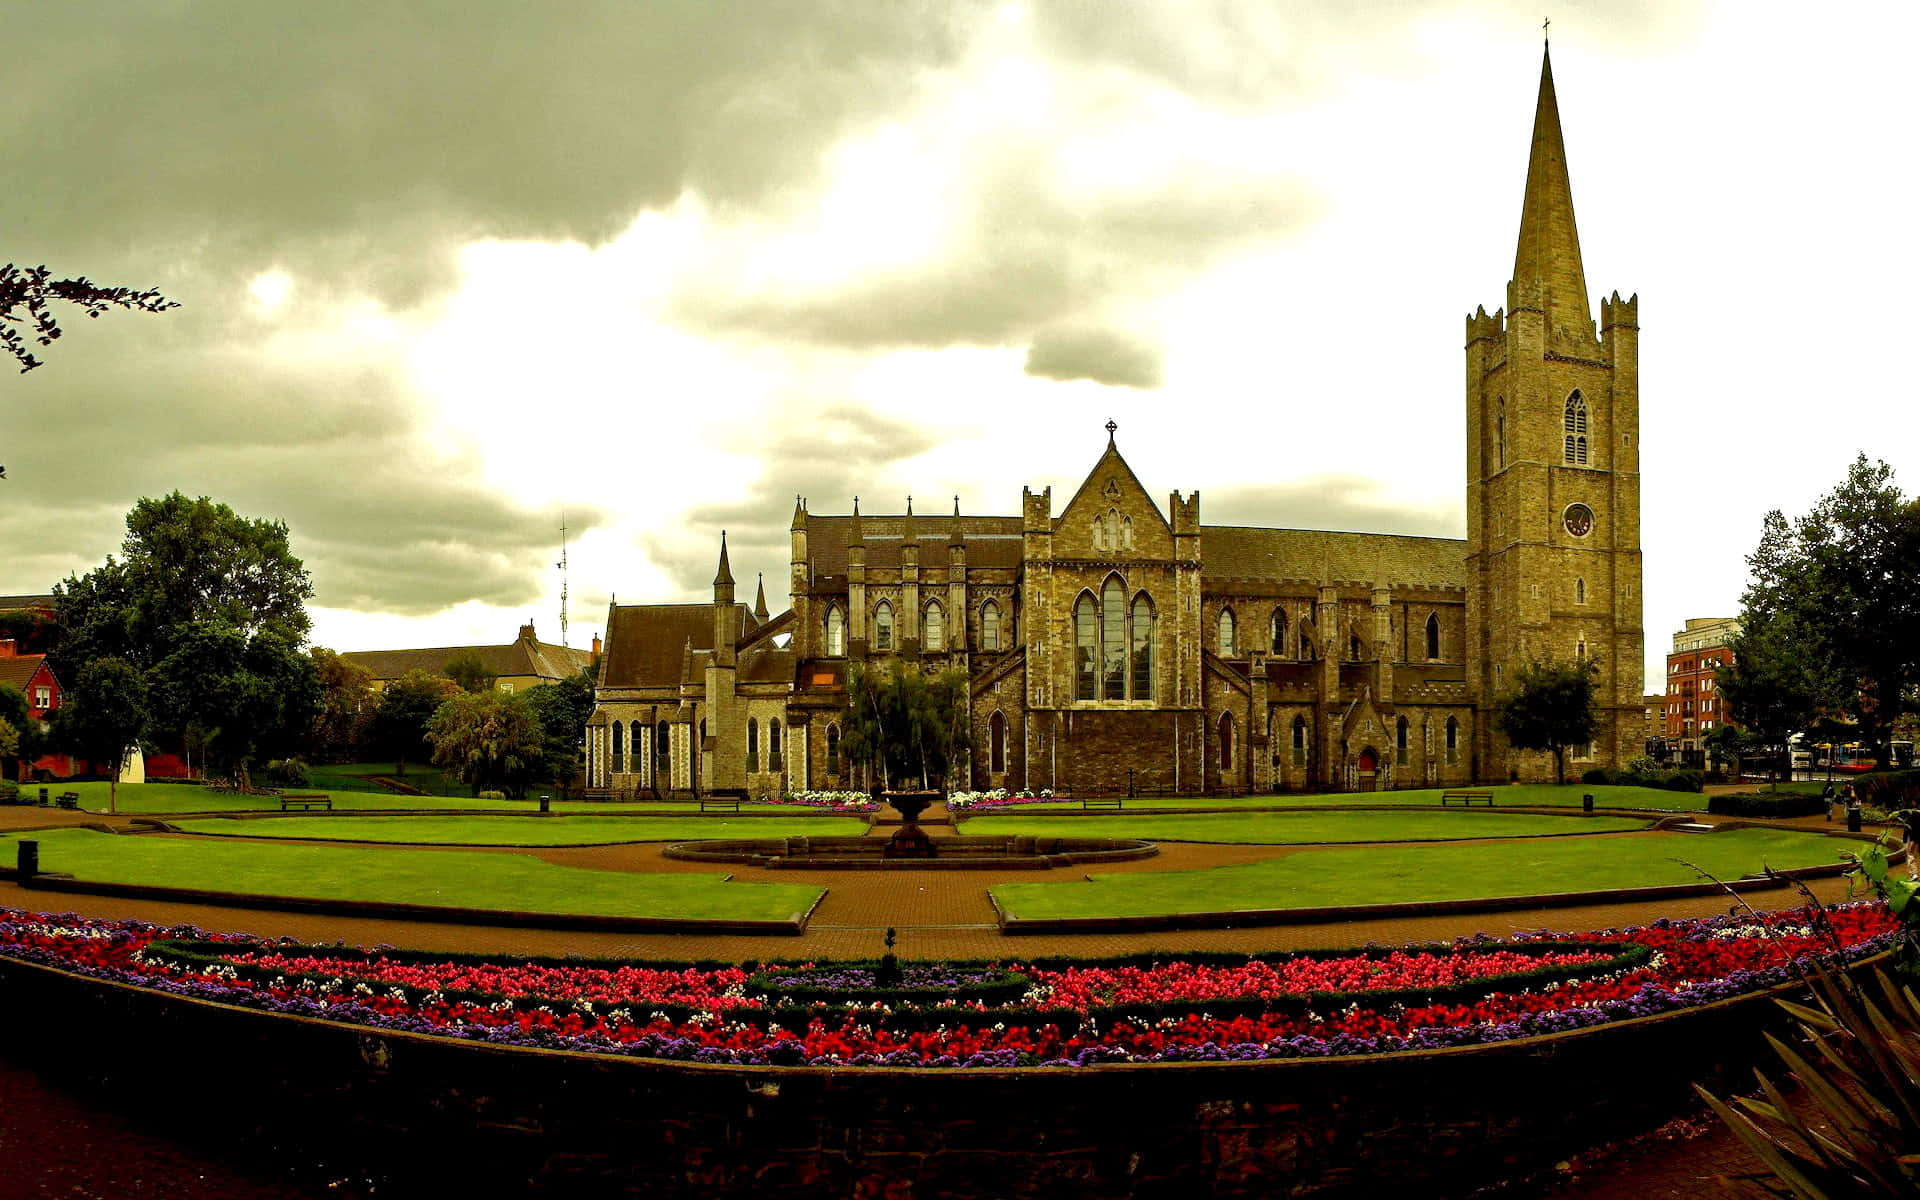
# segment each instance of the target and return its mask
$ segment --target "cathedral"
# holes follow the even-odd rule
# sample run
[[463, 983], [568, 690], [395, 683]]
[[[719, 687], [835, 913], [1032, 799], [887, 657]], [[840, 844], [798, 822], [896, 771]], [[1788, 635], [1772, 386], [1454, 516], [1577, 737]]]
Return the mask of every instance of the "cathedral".
[[1104, 451], [1057, 513], [1051, 488], [1024, 491], [1017, 515], [925, 514], [816, 514], [800, 499], [792, 516], [789, 608], [770, 615], [762, 586], [752, 608], [736, 599], [723, 533], [711, 604], [612, 605], [588, 744], [588, 786], [624, 794], [759, 796], [856, 784], [840, 744], [849, 668], [890, 661], [965, 673], [970, 683], [971, 758], [953, 787], [1176, 794], [1385, 789], [1553, 779], [1552, 757], [1508, 747], [1492, 716], [1523, 665], [1546, 659], [1596, 662], [1600, 734], [1569, 754], [1569, 772], [1624, 763], [1640, 752], [1644, 724], [1639, 533], [1637, 299], [1603, 298], [1597, 323], [1589, 307], [1550, 63], [1543, 62], [1514, 267], [1504, 308], [1466, 317], [1466, 540], [1203, 524], [1198, 491], [1157, 503], [1124, 459], [1110, 422]]

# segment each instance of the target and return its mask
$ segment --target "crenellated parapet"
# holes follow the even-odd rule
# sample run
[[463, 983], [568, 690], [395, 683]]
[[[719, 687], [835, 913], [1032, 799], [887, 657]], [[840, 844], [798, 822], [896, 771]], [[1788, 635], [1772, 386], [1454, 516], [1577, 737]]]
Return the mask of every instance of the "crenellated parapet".
[[1183, 498], [1178, 490], [1170, 493], [1169, 509], [1172, 530], [1175, 536], [1198, 535], [1200, 531], [1200, 493], [1196, 489], [1189, 498]]
[[1466, 345], [1470, 347], [1477, 342], [1498, 340], [1505, 332], [1504, 309], [1498, 309], [1492, 314], [1488, 314], [1482, 305], [1466, 317]]
[[1623, 328], [1638, 331], [1638, 293], [1623, 300], [1616, 289], [1609, 297], [1602, 298], [1600, 324], [1602, 329], [1609, 332], [1616, 328]]

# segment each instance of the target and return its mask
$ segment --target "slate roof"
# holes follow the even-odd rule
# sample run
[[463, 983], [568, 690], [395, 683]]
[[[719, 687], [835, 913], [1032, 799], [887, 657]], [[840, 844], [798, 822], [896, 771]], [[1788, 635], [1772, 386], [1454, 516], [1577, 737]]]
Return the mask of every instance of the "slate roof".
[[438, 676], [453, 659], [467, 655], [476, 656], [495, 677], [534, 677], [546, 680], [556, 680], [575, 674], [591, 664], [591, 651], [522, 639], [506, 645], [472, 646], [345, 652], [339, 657], [367, 668], [377, 681], [396, 680], [414, 669]]
[[28, 610], [39, 610], [51, 613], [56, 609], [56, 598], [50, 594], [44, 595], [12, 595], [0, 596], [0, 612], [6, 612]]
[[[952, 515], [874, 516], [862, 513], [859, 519], [865, 538], [867, 567], [897, 569], [901, 562], [900, 550], [909, 527], [920, 544], [921, 566], [944, 565], [955, 519]], [[1015, 516], [963, 516], [958, 518], [969, 568], [1018, 568], [1022, 560], [1022, 518]], [[815, 577], [846, 575], [848, 563], [847, 547], [852, 530], [852, 516], [823, 516], [810, 513], [805, 517], [809, 552]]]
[[1204, 576], [1210, 585], [1226, 579], [1327, 579], [1378, 584], [1425, 584], [1464, 588], [1468, 581], [1465, 561], [1468, 545], [1465, 540], [1397, 535], [1202, 525], [1201, 550]]
[[30, 654], [0, 659], [0, 684], [10, 685], [24, 693], [46, 656], [41, 654]]
[[[713, 605], [709, 603], [650, 605], [614, 605], [610, 611], [600, 682], [602, 687], [675, 687], [681, 682], [683, 659], [689, 641], [696, 652], [713, 649]], [[736, 604], [742, 615], [741, 628], [745, 629], [746, 605]]]

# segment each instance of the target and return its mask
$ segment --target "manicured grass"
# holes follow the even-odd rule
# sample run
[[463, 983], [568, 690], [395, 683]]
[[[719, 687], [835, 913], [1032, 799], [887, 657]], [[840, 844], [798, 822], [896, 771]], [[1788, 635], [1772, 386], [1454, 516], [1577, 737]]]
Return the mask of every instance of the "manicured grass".
[[366, 791], [393, 794], [373, 781], [374, 776], [390, 778], [433, 795], [460, 797], [470, 794], [468, 785], [447, 776], [427, 762], [409, 762], [404, 773], [399, 773], [397, 762], [372, 763], [322, 764], [309, 766], [309, 776], [313, 790], [337, 790]]
[[1416, 846], [1301, 851], [1271, 862], [1198, 871], [1094, 876], [1086, 882], [1008, 884], [990, 890], [1004, 911], [1022, 918], [1130, 916], [1476, 899], [1701, 882], [1695, 867], [1723, 880], [1758, 872], [1764, 865], [1787, 869], [1835, 862], [1850, 843], [1784, 831], [1750, 829], [1710, 835], [1658, 834], [1630, 837], [1525, 840], [1499, 844]]
[[[1702, 794], [1637, 787], [1570, 783], [1563, 785], [1532, 784], [1512, 785], [1491, 785], [1478, 789], [1493, 791], [1495, 807], [1581, 807], [1583, 794], [1593, 793], [1597, 807], [1660, 811], [1704, 811], [1707, 798]], [[1368, 792], [1347, 792], [1263, 795], [1234, 798], [1195, 796], [1167, 797], [1143, 797], [1127, 802], [1130, 807], [1199, 811], [1291, 807], [1439, 805], [1444, 788]], [[1010, 810], [987, 810], [1005, 812], [1081, 811], [1079, 800], [1020, 805]]]
[[[726, 882], [717, 874], [632, 874], [555, 866], [528, 855], [480, 851], [387, 849], [221, 842], [217, 840], [115, 835], [80, 829], [38, 831], [42, 870], [69, 873], [83, 880], [215, 890], [230, 893], [419, 904], [550, 913], [713, 919], [783, 920], [810, 907], [823, 890], [815, 886]], [[9, 863], [15, 857], [10, 838], [0, 839], [0, 853]]]
[[[122, 813], [145, 815], [192, 812], [280, 812], [280, 802], [276, 797], [214, 792], [198, 786], [150, 783], [118, 785], [117, 808]], [[317, 787], [284, 790], [331, 795], [336, 811], [387, 812], [398, 810], [463, 811], [529, 814], [538, 810], [538, 798], [525, 800], [482, 800], [463, 793], [457, 796], [408, 796], [376, 792], [338, 791]], [[646, 801], [629, 804], [575, 801], [552, 803], [555, 813], [610, 815], [698, 813], [696, 802]], [[101, 782], [49, 785], [54, 794], [70, 790], [79, 794], [81, 808], [96, 812], [108, 811], [108, 784]], [[810, 810], [789, 806], [778, 810], [799, 819], [811, 819]]]
[[1237, 844], [1295, 844], [1366, 843], [1551, 836], [1645, 829], [1648, 822], [1641, 819], [1474, 811], [1240, 813], [1218, 812], [1189, 815], [1134, 815], [1050, 817], [1044, 814], [1010, 815], [971, 819], [960, 824], [960, 832], [995, 836], [1018, 835], [1111, 837]]
[[743, 819], [680, 817], [470, 815], [455, 817], [426, 816], [346, 817], [289, 816], [258, 819], [210, 819], [179, 822], [176, 826], [184, 832], [213, 836], [451, 845], [558, 846], [728, 838], [755, 838], [797, 836], [860, 836], [867, 828], [865, 821], [849, 818]]

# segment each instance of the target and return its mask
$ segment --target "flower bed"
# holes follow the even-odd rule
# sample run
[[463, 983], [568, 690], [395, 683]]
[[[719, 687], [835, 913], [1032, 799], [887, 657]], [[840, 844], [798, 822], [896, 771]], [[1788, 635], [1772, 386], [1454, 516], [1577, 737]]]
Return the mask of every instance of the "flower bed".
[[878, 812], [879, 806], [868, 793], [857, 791], [802, 790], [784, 793], [777, 799], [769, 797], [764, 802], [771, 805], [783, 805], [813, 808], [841, 814], [864, 814]]
[[[1026, 990], [1008, 1003], [966, 999], [963, 986], [933, 1003], [905, 998], [823, 1004], [755, 994], [747, 985], [759, 964], [641, 964], [562, 959], [510, 962], [479, 957], [309, 946], [149, 925], [0, 910], [0, 955], [175, 994], [368, 1026], [488, 1042], [707, 1063], [911, 1067], [999, 1067], [1274, 1059], [1379, 1053], [1469, 1045], [1583, 1028], [1707, 1003], [1796, 979], [1804, 959], [1839, 945], [1854, 958], [1890, 945], [1896, 923], [1883, 905], [1867, 902], [1831, 910], [1831, 940], [1806, 910], [1752, 917], [1670, 921], [1624, 931], [1474, 939], [1438, 946], [1258, 955], [1199, 954], [945, 966], [1024, 976]], [[790, 964], [793, 975], [816, 964]]]
[[1037, 793], [1025, 790], [1010, 792], [1005, 789], [994, 789], [990, 791], [979, 792], [959, 791], [949, 794], [946, 802], [950, 811], [979, 811], [1006, 808], [1029, 804], [1052, 803], [1055, 798], [1051, 789], [1043, 789]]

